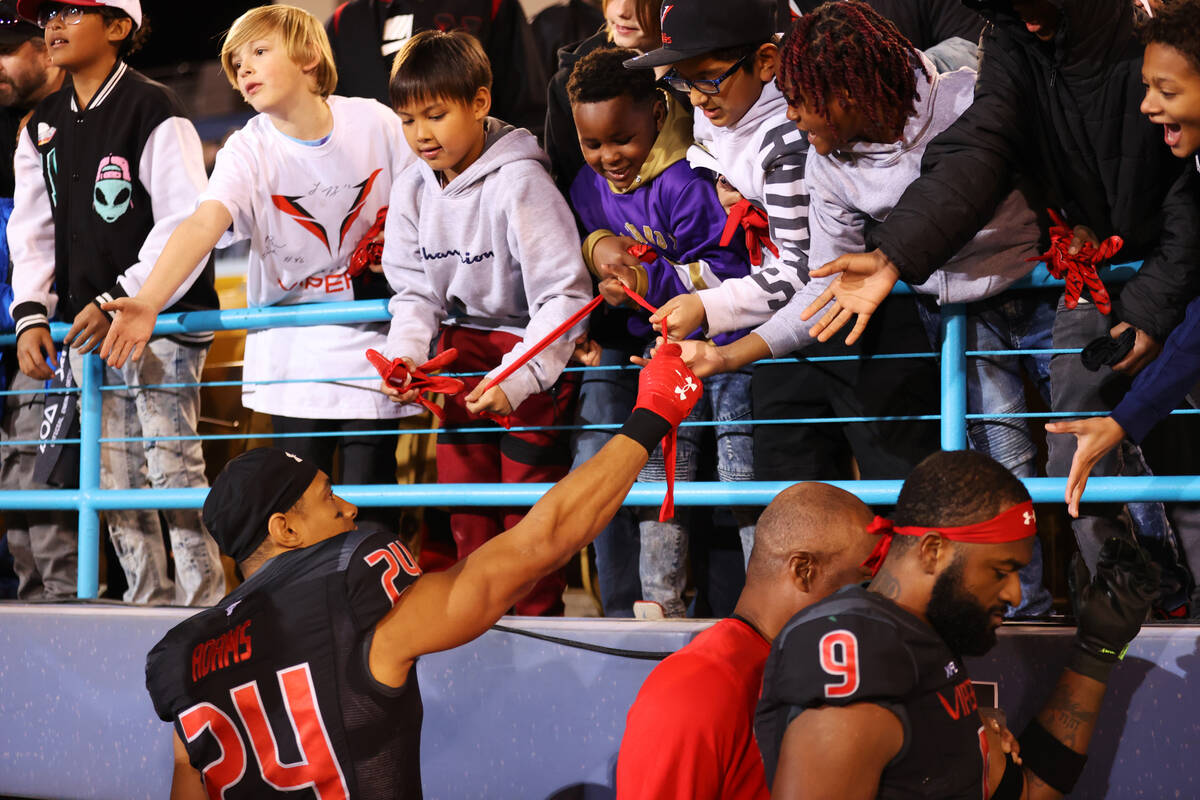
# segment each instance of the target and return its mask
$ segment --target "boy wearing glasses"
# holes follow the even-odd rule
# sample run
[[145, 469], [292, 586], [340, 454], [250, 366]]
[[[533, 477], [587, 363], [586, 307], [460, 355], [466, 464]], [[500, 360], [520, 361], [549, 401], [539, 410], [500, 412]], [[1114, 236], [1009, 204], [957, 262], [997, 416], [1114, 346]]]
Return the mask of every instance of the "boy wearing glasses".
[[[173, 93], [129, 68], [123, 60], [145, 37], [138, 0], [81, 0], [71, 3], [19, 0], [17, 13], [43, 27], [51, 60], [67, 74], [62, 88], [37, 105], [20, 137], [14, 162], [16, 181], [13, 213], [9, 225], [18, 357], [21, 371], [33, 379], [48, 379], [58, 359], [46, 319], [57, 301], [59, 315], [74, 322], [64, 342], [70, 349], [70, 368], [78, 375], [82, 356], [100, 345], [111, 323], [100, 304], [138, 291], [173, 228], [190, 213], [206, 183], [200, 139]], [[107, 489], [141, 487], [194, 488], [206, 486], [202, 448], [196, 437], [200, 375], [211, 333], [159, 338], [150, 343], [151, 358], [104, 373], [104, 383], [124, 388], [104, 393], [102, 437], [136, 440], [104, 442], [101, 449], [101, 486]], [[223, 595], [224, 581], [215, 544], [203, 530], [197, 510], [165, 511], [175, 559], [177, 586], [168, 577], [157, 511], [115, 510], [107, 513], [109, 529], [129, 585], [126, 602], [210, 605]], [[171, 302], [171, 311], [214, 309], [218, 306], [210, 257], [205, 252]], [[142, 388], [181, 383], [181, 388]]]
[[[788, 117], [787, 102], [774, 82], [780, 54], [774, 35], [774, 5], [763, 0], [736, 4], [713, 0], [680, 0], [662, 5], [663, 48], [626, 62], [627, 67], [673, 66], [664, 79], [675, 89], [688, 92], [695, 111], [694, 130], [696, 145], [688, 154], [693, 166], [708, 167], [724, 177], [754, 208], [748, 216], [765, 214], [770, 242], [762, 244], [762, 263], [748, 277], [724, 281], [721, 286], [672, 298], [650, 320], [656, 324], [668, 316], [671, 336], [684, 336], [703, 323], [710, 336], [766, 321], [785, 304], [819, 296], [828, 279], [809, 279], [807, 266], [809, 197], [804, 178], [809, 142]], [[835, 356], [842, 360], [755, 365], [751, 380], [753, 420], [930, 415], [938, 412], [937, 372], [930, 358], [846, 360], [845, 356], [929, 352], [929, 341], [912, 297], [889, 302], [887, 333], [852, 348], [800, 342], [804, 356]], [[936, 423], [907, 421], [897, 422], [857, 422], [841, 424], [754, 425], [754, 477], [759, 480], [831, 480], [853, 478], [852, 458], [863, 478], [902, 478], [923, 457], [938, 448]]]

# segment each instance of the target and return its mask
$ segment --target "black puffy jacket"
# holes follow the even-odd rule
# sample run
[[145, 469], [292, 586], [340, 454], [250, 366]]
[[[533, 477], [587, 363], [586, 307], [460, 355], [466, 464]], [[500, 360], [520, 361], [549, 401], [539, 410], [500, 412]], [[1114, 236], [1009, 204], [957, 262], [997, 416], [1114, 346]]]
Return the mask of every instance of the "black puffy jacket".
[[911, 184], [887, 220], [871, 231], [867, 240], [894, 261], [906, 282], [921, 283], [990, 219], [998, 202], [1010, 191], [1016, 171], [1029, 178], [1040, 195], [1033, 202], [1061, 210], [1070, 225], [1088, 225], [1102, 238], [1117, 233], [1127, 241], [1119, 259], [1145, 259], [1141, 272], [1122, 291], [1117, 316], [1162, 341], [1179, 320], [1200, 284], [1200, 238], [1195, 197], [1170, 190], [1186, 164], [1172, 156], [1163, 143], [1163, 131], [1140, 114], [1142, 47], [1134, 34], [1132, 9], [1128, 0], [1051, 0], [1062, 12], [1054, 42], [1043, 43], [1027, 30], [1006, 0], [963, 0], [990, 21], [983, 34], [981, 67], [973, 106], [927, 147], [920, 179]]

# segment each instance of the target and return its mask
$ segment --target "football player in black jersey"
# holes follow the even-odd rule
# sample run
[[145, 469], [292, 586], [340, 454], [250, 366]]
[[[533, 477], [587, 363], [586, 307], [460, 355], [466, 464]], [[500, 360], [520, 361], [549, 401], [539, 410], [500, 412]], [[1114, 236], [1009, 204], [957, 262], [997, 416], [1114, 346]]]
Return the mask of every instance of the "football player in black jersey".
[[1134, 545], [1113, 539], [1104, 545], [1095, 578], [1077, 558], [1070, 573], [1078, 626], [1070, 658], [1045, 708], [1020, 736], [1020, 765], [1007, 756], [985, 727], [961, 656], [982, 654], [992, 647], [1006, 610], [1021, 601], [1017, 572], [1030, 558], [1037, 523], [1024, 485], [995, 461], [977, 452], [936, 453], [920, 463], [906, 479], [896, 505], [894, 522], [877, 518], [873, 528], [882, 535], [874, 560], [879, 568], [868, 588], [851, 586], [796, 615], [776, 638], [765, 669], [762, 693], [756, 716], [756, 732], [773, 798], [996, 798], [1056, 798], [1070, 791], [1079, 776], [1110, 671], [1140, 628], [1157, 593], [1158, 571]]
[[284, 451], [267, 448], [251, 451], [231, 461], [217, 478], [203, 508], [206, 526], [247, 578], [215, 607], [197, 614], [170, 630], [147, 657], [147, 685], [158, 715], [176, 728], [173, 798], [268, 798], [307, 788], [318, 798], [420, 798], [419, 741], [422, 710], [414, 664], [418, 656], [455, 647], [481, 635], [525, 593], [532, 582], [567, 562], [605, 526], [620, 505], [652, 449], [685, 417], [703, 391], [679, 358], [677, 344], [661, 348], [640, 373], [637, 407], [621, 431], [595, 456], [554, 486], [520, 522], [444, 572], [424, 574], [394, 534], [355, 530], [355, 507], [334, 494], [327, 475]]

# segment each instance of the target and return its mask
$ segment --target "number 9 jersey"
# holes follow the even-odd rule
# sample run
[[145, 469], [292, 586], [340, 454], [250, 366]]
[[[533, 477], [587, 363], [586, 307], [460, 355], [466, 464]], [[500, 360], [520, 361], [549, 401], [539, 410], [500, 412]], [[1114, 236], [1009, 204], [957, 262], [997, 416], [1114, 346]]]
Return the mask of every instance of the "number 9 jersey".
[[368, 659], [373, 629], [421, 573], [415, 561], [393, 534], [358, 530], [273, 558], [212, 609], [204, 610], [171, 629], [147, 656], [147, 686], [159, 717], [173, 723], [193, 766], [201, 771], [209, 797], [233, 800], [279, 796], [291, 798], [420, 798], [419, 743], [422, 709], [415, 668], [403, 687], [393, 689], [376, 682], [369, 672]]
[[765, 666], [762, 691], [756, 713], [755, 734], [762, 754], [768, 786], [773, 785], [785, 729], [802, 711], [821, 706], [875, 703], [895, 713], [902, 725], [905, 739], [898, 755], [883, 769], [878, 798], [938, 798], [985, 799], [986, 741], [973, 688], [960, 658], [953, 654], [931, 626], [884, 597], [859, 586], [849, 586], [791, 618], [774, 641]]

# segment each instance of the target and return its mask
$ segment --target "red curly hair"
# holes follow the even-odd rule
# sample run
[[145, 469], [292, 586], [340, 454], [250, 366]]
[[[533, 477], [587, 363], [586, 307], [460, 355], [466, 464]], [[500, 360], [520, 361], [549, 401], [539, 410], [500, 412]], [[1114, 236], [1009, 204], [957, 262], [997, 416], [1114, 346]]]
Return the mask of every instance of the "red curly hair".
[[836, 97], [855, 101], [867, 119], [881, 131], [902, 131], [907, 117], [914, 113], [917, 98], [915, 68], [919, 66], [930, 77], [916, 49], [891, 22], [859, 0], [842, 0], [824, 4], [797, 19], [782, 43], [776, 82], [790, 105], [798, 105], [798, 95], [803, 95], [811, 110], [831, 123], [829, 102]]

